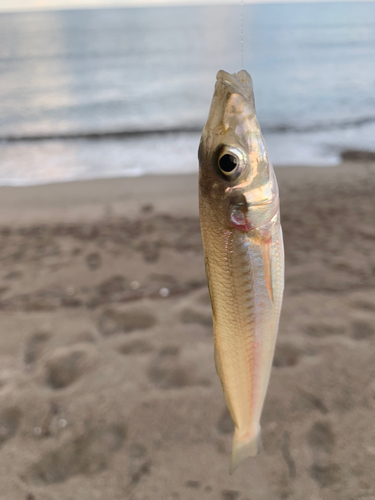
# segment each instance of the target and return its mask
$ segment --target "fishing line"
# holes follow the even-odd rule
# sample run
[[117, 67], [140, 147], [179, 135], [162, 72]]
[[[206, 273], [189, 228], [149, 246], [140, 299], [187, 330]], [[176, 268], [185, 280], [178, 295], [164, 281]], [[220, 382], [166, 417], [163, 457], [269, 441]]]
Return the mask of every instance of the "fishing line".
[[244, 67], [243, 60], [243, 31], [244, 19], [243, 12], [244, 4], [244, 0], [241, 0], [241, 30], [240, 28], [241, 36], [241, 69], [245, 68]]

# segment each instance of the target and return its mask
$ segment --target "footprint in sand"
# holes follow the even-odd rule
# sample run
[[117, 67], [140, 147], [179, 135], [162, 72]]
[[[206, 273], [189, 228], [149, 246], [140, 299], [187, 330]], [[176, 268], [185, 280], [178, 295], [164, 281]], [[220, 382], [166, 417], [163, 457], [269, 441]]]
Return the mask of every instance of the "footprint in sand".
[[289, 473], [289, 477], [293, 480], [296, 476], [296, 465], [291, 452], [290, 433], [286, 431], [285, 430], [283, 437], [283, 441], [281, 447], [281, 449], [282, 455], [287, 465]]
[[151, 460], [146, 460], [132, 472], [131, 473], [130, 489], [134, 488], [142, 479], [144, 476], [149, 475], [151, 470], [152, 462]]
[[351, 301], [351, 306], [355, 309], [362, 311], [370, 312], [375, 312], [375, 292], [369, 290], [365, 292], [355, 293]]
[[121, 275], [117, 274], [110, 277], [103, 281], [94, 288], [93, 293], [88, 303], [88, 308], [95, 308], [102, 304], [109, 303], [107, 302], [121, 301], [124, 297], [124, 293], [126, 289], [126, 278]]
[[113, 309], [108, 309], [103, 312], [99, 318], [98, 325], [99, 330], [103, 336], [108, 336], [119, 333], [130, 333], [136, 330], [141, 330], [150, 328], [156, 324], [157, 320], [152, 314], [147, 311], [141, 309], [131, 310], [127, 312], [124, 312]]
[[237, 500], [239, 496], [239, 492], [235, 490], [222, 490], [221, 493], [222, 500]]
[[54, 390], [62, 389], [67, 387], [77, 380], [91, 368], [96, 358], [97, 351], [93, 346], [81, 344], [69, 347], [60, 347], [53, 352], [45, 362], [45, 383]]
[[92, 252], [86, 256], [85, 261], [87, 266], [90, 270], [94, 271], [100, 268], [102, 264], [102, 258], [99, 252]]
[[296, 366], [299, 362], [301, 354], [300, 349], [296, 346], [290, 343], [280, 343], [277, 344], [273, 361], [273, 366], [277, 368], [290, 367]]
[[375, 335], [375, 327], [369, 321], [363, 320], [356, 320], [358, 321], [353, 321], [351, 325], [351, 335], [353, 339], [358, 340], [365, 340], [371, 338]]
[[188, 376], [187, 372], [179, 366], [179, 348], [176, 346], [167, 346], [161, 350], [152, 364], [148, 374], [149, 379], [156, 385], [164, 389], [183, 387], [189, 385]]
[[318, 483], [321, 488], [325, 488], [333, 485], [340, 482], [341, 478], [340, 470], [340, 466], [335, 463], [326, 463], [326, 461], [318, 461], [311, 466], [309, 470], [310, 475], [314, 481]]
[[328, 454], [332, 454], [335, 443], [335, 435], [332, 429], [330, 422], [326, 421], [318, 421], [313, 424], [307, 436], [307, 442], [310, 447], [314, 450], [318, 451], [322, 451]]
[[100, 297], [107, 300], [111, 299], [118, 294], [122, 293], [125, 289], [126, 279], [123, 275], [114, 275], [109, 278], [105, 280], [97, 286], [97, 291]]
[[23, 477], [24, 482], [42, 485], [61, 483], [65, 481], [69, 478], [81, 474], [92, 475], [101, 472], [107, 468], [112, 454], [119, 450], [123, 447], [126, 437], [126, 427], [119, 425], [114, 425], [102, 430], [98, 429], [88, 430], [83, 434], [79, 435], [60, 444], [54, 449], [47, 452], [40, 460], [33, 464]]
[[317, 421], [312, 426], [307, 436], [307, 442], [316, 458], [309, 470], [310, 475], [315, 482], [322, 488], [329, 487], [341, 481], [340, 466], [335, 463], [331, 463], [328, 456], [331, 455], [334, 449], [336, 439], [330, 422], [326, 421]]
[[154, 205], [150, 203], [146, 203], [148, 204], [143, 204], [140, 208], [141, 213], [145, 214], [149, 214], [154, 211]]
[[200, 488], [200, 482], [195, 480], [189, 480], [185, 482], [185, 486], [189, 488], [196, 489]]
[[182, 323], [189, 324], [199, 324], [205, 327], [212, 327], [213, 325], [212, 319], [212, 315], [210, 311], [200, 310], [188, 307], [182, 311], [180, 318]]
[[125, 355], [132, 355], [143, 354], [148, 353], [153, 350], [153, 348], [147, 341], [141, 340], [134, 340], [123, 344], [119, 346], [117, 350], [122, 354]]
[[23, 273], [20, 271], [13, 271], [5, 275], [3, 279], [6, 280], [17, 280], [22, 278], [23, 277]]
[[139, 443], [132, 443], [129, 449], [129, 456], [134, 459], [139, 459], [144, 457], [147, 453], [147, 449], [143, 444]]
[[73, 335], [69, 343], [73, 345], [77, 343], [95, 343], [98, 339], [97, 335], [92, 331], [88, 330], [83, 330], [83, 331], [76, 333], [78, 334]]
[[81, 255], [82, 253], [82, 248], [78, 247], [74, 247], [71, 252], [71, 255], [76, 256]]
[[0, 447], [4, 444], [15, 435], [18, 429], [20, 423], [21, 417], [21, 410], [16, 407], [8, 407], [10, 408], [3, 409], [0, 414]]
[[180, 353], [180, 349], [176, 346], [167, 346], [162, 349], [152, 363], [148, 373], [149, 380], [160, 388], [165, 389], [180, 388], [195, 385], [203, 385], [205, 386], [209, 384], [209, 380], [201, 380], [194, 377], [195, 370], [186, 366], [181, 366]]
[[146, 262], [153, 263], [158, 261], [160, 257], [160, 250], [161, 244], [157, 241], [151, 241], [145, 240], [147, 241], [143, 241], [138, 245], [137, 250], [141, 252], [143, 254], [143, 258]]
[[234, 424], [231, 417], [230, 413], [227, 407], [225, 406], [217, 422], [216, 427], [218, 431], [222, 434], [232, 434], [234, 431]]
[[336, 325], [328, 323], [315, 323], [306, 326], [304, 332], [308, 335], [312, 337], [319, 338], [323, 338], [327, 336], [334, 335], [340, 335], [345, 334], [345, 327], [341, 325]]
[[320, 411], [323, 415], [325, 415], [330, 412], [329, 411], [327, 407], [322, 398], [301, 388], [300, 387], [298, 391], [301, 396], [301, 401], [306, 408], [310, 410], [310, 409], [314, 410], [316, 409]]
[[370, 301], [363, 299], [364, 300], [359, 300], [354, 303], [353, 306], [358, 309], [365, 311], [375, 311], [375, 299], [374, 301]]
[[26, 365], [30, 365], [35, 363], [41, 356], [45, 351], [46, 345], [52, 336], [53, 335], [49, 332], [40, 331], [42, 332], [36, 332], [32, 333], [30, 337], [26, 341], [25, 349], [24, 354], [24, 361]]

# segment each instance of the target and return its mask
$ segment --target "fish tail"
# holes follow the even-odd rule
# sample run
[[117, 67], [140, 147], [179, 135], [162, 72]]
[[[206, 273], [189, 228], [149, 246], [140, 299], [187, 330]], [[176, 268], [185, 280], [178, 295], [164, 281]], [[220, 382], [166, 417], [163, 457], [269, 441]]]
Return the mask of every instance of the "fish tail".
[[255, 432], [247, 434], [245, 437], [240, 437], [238, 433], [236, 428], [234, 433], [232, 453], [229, 471], [231, 475], [241, 462], [248, 457], [254, 457], [260, 453], [262, 449], [261, 429], [259, 425], [255, 430]]

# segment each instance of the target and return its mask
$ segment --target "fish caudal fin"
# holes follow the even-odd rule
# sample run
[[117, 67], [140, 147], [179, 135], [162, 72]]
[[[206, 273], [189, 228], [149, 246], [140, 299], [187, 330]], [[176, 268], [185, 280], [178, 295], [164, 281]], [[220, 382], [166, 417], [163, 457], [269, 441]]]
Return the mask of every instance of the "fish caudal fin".
[[229, 473], [232, 474], [240, 463], [245, 459], [249, 457], [254, 457], [259, 454], [262, 450], [261, 429], [259, 425], [257, 432], [250, 434], [244, 438], [240, 438], [237, 434], [236, 429], [233, 438], [233, 445]]

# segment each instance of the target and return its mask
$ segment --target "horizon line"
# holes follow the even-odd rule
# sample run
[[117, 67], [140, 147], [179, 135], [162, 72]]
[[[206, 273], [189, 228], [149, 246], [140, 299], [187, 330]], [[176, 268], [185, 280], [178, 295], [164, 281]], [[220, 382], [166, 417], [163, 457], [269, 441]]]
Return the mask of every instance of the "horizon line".
[[[115, 0], [111, 2], [102, 3], [102, 0], [97, 0], [97, 3], [87, 3], [83, 2], [70, 5], [65, 5], [57, 3], [54, 5], [36, 5], [32, 6], [28, 5], [10, 6], [0, 6], [0, 13], [23, 12], [34, 12], [72, 10], [87, 10], [125, 8], [142, 8], [159, 7], [200, 6], [204, 7], [213, 6], [220, 6], [224, 5], [231, 6], [240, 6], [241, 2], [240, 0], [182, 0]], [[244, 0], [244, 4], [284, 4], [297, 3], [304, 4], [327, 3], [374, 3], [375, 0]]]

